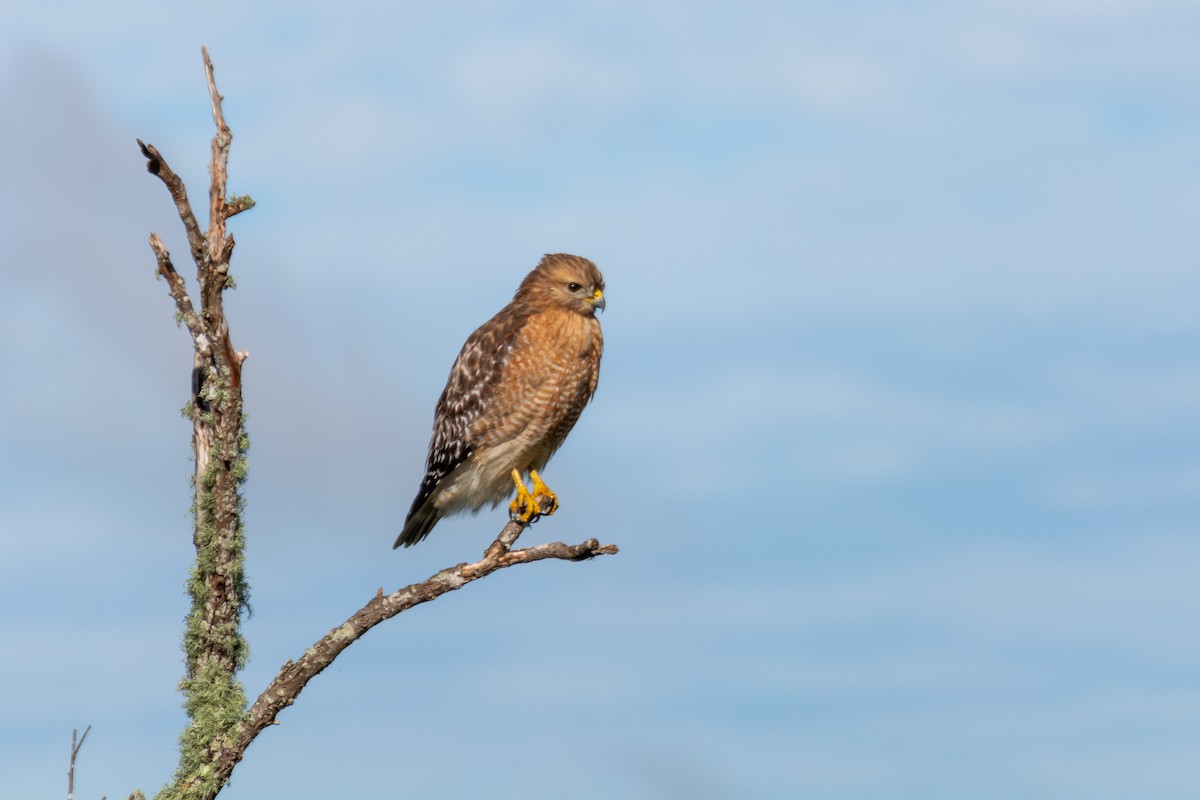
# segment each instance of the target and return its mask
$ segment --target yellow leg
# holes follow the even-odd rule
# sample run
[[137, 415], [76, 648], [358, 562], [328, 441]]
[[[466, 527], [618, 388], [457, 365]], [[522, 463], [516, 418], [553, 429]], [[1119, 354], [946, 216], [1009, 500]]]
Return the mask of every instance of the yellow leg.
[[546, 486], [539, 475], [536, 470], [531, 470], [530, 475], [533, 481], [532, 494], [534, 498], [545, 498], [549, 502], [539, 508], [539, 515], [551, 515], [558, 509], [558, 503], [556, 495]]
[[540, 515], [541, 510], [538, 506], [534, 497], [528, 490], [523, 482], [520, 472], [514, 468], [510, 473], [516, 489], [516, 496], [510, 504], [510, 518], [523, 523], [530, 523]]

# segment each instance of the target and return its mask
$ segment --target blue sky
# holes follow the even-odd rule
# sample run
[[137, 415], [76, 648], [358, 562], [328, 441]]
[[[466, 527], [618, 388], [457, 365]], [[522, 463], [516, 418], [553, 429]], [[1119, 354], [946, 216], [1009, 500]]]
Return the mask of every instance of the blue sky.
[[502, 512], [445, 521], [418, 549], [389, 550], [419, 480], [433, 405], [462, 339], [503, 304], [543, 252], [591, 256], [607, 275], [606, 354], [598, 397], [545, 474], [563, 506], [525, 539], [615, 541], [622, 554], [583, 565], [547, 563], [507, 571], [381, 626], [351, 648], [250, 749], [225, 798], [364, 796], [651, 798], [1185, 798], [1200, 794], [1200, 537], [1200, 362], [1196, 233], [1200, 216], [1200, 10], [1170, 0], [1011, 0], [1007, 2], [360, 4], [8, 4], [0, 12], [0, 147], [5, 163], [0, 189], [0, 369], [0, 537], [0, 797], [61, 794], [71, 727], [94, 726], [78, 765], [78, 798], [157, 790], [174, 771], [184, 578], [189, 558], [187, 394], [190, 352], [145, 241], [151, 229], [182, 259], [184, 238], [162, 185], [146, 174], [134, 138], [154, 143], [202, 199], [212, 129], [198, 48], [209, 46], [234, 137], [230, 189], [260, 203], [235, 221], [237, 289], [227, 301], [236, 346], [250, 351], [245, 377], [252, 444], [247, 518], [251, 591], [249, 694], [372, 595], [478, 555], [502, 525]]

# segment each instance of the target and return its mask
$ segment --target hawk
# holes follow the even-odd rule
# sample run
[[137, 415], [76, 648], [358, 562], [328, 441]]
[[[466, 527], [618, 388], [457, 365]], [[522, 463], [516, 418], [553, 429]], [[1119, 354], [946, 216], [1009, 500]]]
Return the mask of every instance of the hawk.
[[[594, 314], [605, 307], [603, 276], [592, 261], [572, 254], [549, 254], [524, 278], [510, 303], [468, 337], [455, 362], [437, 404], [424, 478], [393, 548], [412, 545], [424, 539], [441, 518], [468, 509], [475, 513], [489, 502], [493, 507], [503, 501], [515, 485], [516, 495], [510, 505], [511, 518], [527, 522], [557, 510], [557, 499], [538, 474], [563, 442], [596, 390], [603, 345], [602, 330]], [[527, 490], [523, 476], [528, 472], [533, 486]], [[536, 497], [548, 502], [539, 506]]]

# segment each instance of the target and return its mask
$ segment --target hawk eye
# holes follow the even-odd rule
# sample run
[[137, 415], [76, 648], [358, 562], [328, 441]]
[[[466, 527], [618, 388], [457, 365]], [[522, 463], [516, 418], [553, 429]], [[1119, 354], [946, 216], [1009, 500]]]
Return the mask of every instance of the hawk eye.
[[582, 286], [577, 283], [572, 282], [568, 284], [568, 289], [572, 292], [577, 292], [581, 290]]

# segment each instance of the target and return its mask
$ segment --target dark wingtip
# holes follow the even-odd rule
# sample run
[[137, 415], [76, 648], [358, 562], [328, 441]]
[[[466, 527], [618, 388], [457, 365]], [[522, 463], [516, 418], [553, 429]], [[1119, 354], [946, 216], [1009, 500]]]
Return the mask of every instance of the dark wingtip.
[[404, 527], [392, 546], [393, 551], [401, 546], [409, 547], [422, 541], [430, 532], [439, 520], [440, 516], [430, 503], [411, 512], [406, 520]]

